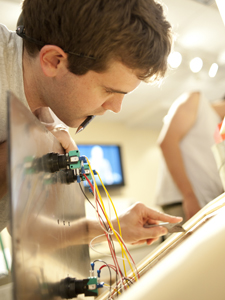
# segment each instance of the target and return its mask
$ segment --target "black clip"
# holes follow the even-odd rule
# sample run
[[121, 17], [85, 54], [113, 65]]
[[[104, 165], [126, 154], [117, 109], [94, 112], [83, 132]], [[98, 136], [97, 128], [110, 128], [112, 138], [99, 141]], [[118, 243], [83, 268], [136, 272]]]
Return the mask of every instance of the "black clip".
[[24, 37], [25, 35], [25, 29], [24, 25], [21, 25], [17, 27], [16, 31], [17, 35], [21, 36], [19, 37]]

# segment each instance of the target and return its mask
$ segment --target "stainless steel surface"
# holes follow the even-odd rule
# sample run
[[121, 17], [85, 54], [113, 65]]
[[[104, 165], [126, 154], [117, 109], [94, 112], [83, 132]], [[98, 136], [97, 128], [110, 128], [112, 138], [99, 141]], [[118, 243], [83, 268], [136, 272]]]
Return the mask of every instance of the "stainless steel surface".
[[169, 233], [181, 232], [185, 232], [185, 231], [181, 224], [177, 223], [170, 223], [166, 222], [164, 223], [149, 225], [148, 224], [144, 225], [145, 228], [149, 228], [161, 226], [166, 227]]
[[12, 236], [13, 258], [14, 300], [21, 300], [61, 299], [57, 294], [58, 283], [67, 277], [85, 278], [89, 276], [89, 252], [88, 245], [80, 245], [87, 235], [86, 225], [82, 221], [85, 215], [84, 198], [77, 183], [68, 185], [63, 182], [63, 171], [52, 174], [44, 172], [32, 167], [35, 160], [50, 152], [62, 153], [62, 149], [59, 143], [53, 136], [15, 96], [8, 94], [9, 125], [9, 149], [11, 208], [11, 230]]

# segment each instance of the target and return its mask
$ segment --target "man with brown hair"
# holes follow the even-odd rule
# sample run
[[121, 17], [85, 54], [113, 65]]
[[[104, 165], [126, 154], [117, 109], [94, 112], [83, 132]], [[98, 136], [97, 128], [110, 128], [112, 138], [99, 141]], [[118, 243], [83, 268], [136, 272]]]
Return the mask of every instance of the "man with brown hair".
[[[4, 26], [0, 26], [0, 46], [3, 50], [0, 58], [1, 74], [0, 84], [1, 102], [5, 101], [6, 90], [11, 90], [43, 123], [49, 124], [49, 128], [57, 136], [66, 152], [76, 148], [75, 144], [66, 130], [58, 132], [54, 130], [56, 122], [56, 116], [68, 126], [78, 128], [88, 117], [103, 114], [108, 110], [118, 113], [121, 108], [123, 97], [132, 91], [139, 85], [141, 80], [148, 81], [160, 80], [165, 74], [167, 67], [167, 58], [171, 49], [172, 38], [171, 27], [164, 17], [162, 6], [152, 0], [47, 0], [24, 0], [22, 8], [23, 24], [17, 28], [17, 32], [9, 32]], [[144, 229], [143, 224], [153, 219], [177, 223], [178, 219], [151, 210], [142, 204], [138, 204], [131, 209], [129, 214], [125, 214], [126, 223], [131, 223], [124, 228], [124, 237], [125, 241], [136, 243], [146, 241], [150, 243], [166, 232], [165, 228]], [[0, 192], [1, 202], [0, 215], [5, 219], [7, 208], [6, 185], [6, 130], [5, 126], [0, 126], [0, 144], [1, 188]], [[6, 119], [6, 106], [4, 102], [2, 106], [3, 123]]]

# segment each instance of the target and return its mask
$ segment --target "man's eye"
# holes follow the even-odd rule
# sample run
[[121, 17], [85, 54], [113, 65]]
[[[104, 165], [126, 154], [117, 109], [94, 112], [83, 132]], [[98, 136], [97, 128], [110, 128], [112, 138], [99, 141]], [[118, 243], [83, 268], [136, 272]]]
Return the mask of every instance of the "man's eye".
[[106, 89], [106, 93], [109, 94], [113, 94], [113, 91], [107, 90]]

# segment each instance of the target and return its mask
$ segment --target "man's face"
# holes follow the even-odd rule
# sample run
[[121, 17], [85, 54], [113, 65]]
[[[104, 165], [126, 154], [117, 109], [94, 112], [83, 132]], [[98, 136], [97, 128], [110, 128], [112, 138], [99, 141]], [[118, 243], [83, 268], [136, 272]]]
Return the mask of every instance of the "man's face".
[[77, 127], [90, 115], [103, 115], [108, 110], [118, 113], [121, 109], [122, 102], [124, 95], [129, 93], [135, 89], [140, 83], [140, 81], [135, 74], [134, 70], [129, 69], [121, 63], [115, 60], [110, 66], [108, 70], [102, 73], [97, 73], [93, 71], [89, 71], [84, 75], [78, 76], [68, 71], [60, 77], [60, 75], [56, 80], [52, 100], [47, 102], [48, 104], [59, 118], [70, 127]]

